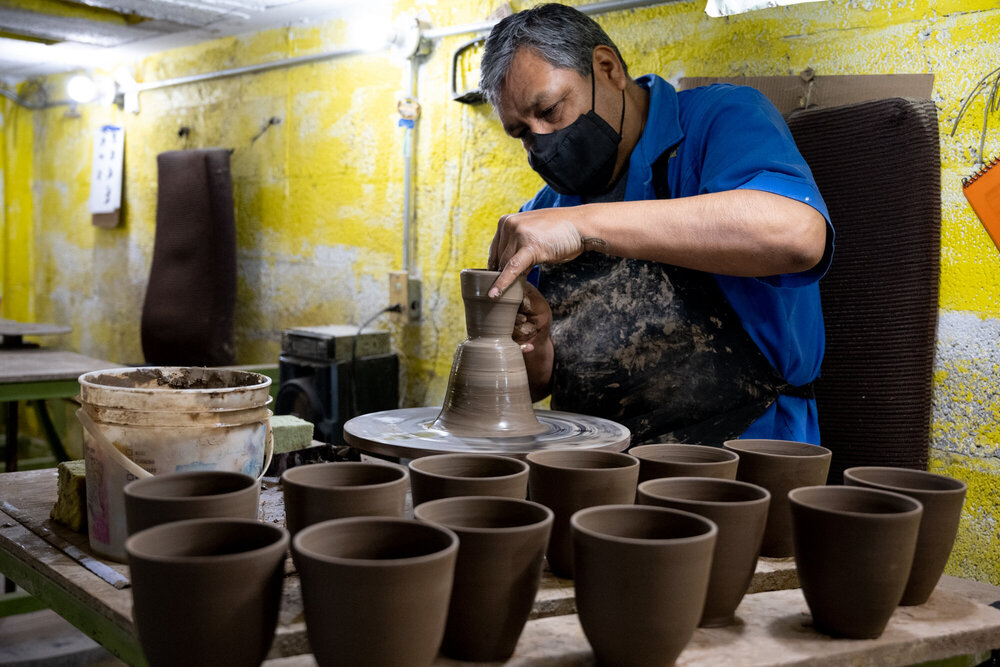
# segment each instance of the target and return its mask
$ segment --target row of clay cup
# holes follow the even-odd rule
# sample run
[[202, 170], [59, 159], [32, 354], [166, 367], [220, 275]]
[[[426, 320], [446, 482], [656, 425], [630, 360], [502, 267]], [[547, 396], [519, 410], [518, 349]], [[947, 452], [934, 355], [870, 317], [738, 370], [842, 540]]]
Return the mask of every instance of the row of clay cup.
[[[292, 548], [302, 579], [310, 640], [320, 664], [422, 664], [411, 643], [402, 662], [391, 662], [400, 649], [383, 634], [411, 628], [408, 643], [422, 638], [428, 662], [436, 654], [441, 632], [412, 622], [406, 609], [378, 611], [378, 636], [372, 645], [356, 625], [360, 610], [370, 609], [379, 580], [397, 581], [383, 572], [370, 581], [350, 572], [362, 560], [369, 574], [388, 564], [398, 577], [409, 560], [438, 561], [438, 577], [454, 573], [452, 580], [431, 586], [440, 602], [442, 585], [451, 590], [443, 652], [465, 659], [503, 659], [512, 650], [531, 609], [549, 525], [548, 560], [555, 574], [576, 577], [577, 606], [584, 631], [601, 661], [629, 665], [631, 656], [661, 655], [665, 664], [675, 659], [698, 625], [727, 625], [751, 581], [763, 536], [772, 524], [779, 494], [789, 517], [778, 525], [792, 534], [800, 579], [818, 630], [841, 636], [877, 636], [900, 598], [897, 592], [921, 589], [909, 603], [921, 604], [936, 584], [953, 542], [965, 486], [941, 475], [896, 469], [853, 469], [846, 474], [848, 482], [931, 496], [927, 506], [946, 506], [945, 510], [914, 515], [914, 500], [891, 498], [891, 492], [817, 486], [801, 475], [819, 462], [824, 481], [830, 453], [821, 447], [781, 441], [735, 441], [722, 448], [675, 445], [635, 447], [632, 455], [586, 450], [559, 450], [531, 453], [527, 463], [498, 456], [463, 454], [427, 457], [410, 462], [409, 473], [417, 517], [458, 538], [458, 553], [441, 535], [414, 553], [405, 545], [427, 531], [402, 518], [390, 519], [406, 527], [364, 519], [325, 521], [332, 517], [375, 511], [323, 493], [359, 497], [391, 488], [397, 499], [384, 505], [392, 517], [402, 516], [407, 474], [400, 466], [376, 464], [322, 464], [289, 470], [283, 479], [289, 530], [322, 521], [296, 535]], [[403, 595], [387, 593], [391, 604], [417, 600], [419, 618], [444, 623], [444, 613], [428, 614], [430, 599], [424, 593]], [[923, 515], [919, 546], [890, 528], [898, 515], [903, 524]], [[770, 473], [771, 490], [731, 476]], [[510, 568], [510, 549], [516, 549], [521, 563], [513, 582], [501, 578]], [[325, 509], [297, 524], [295, 505]], [[657, 620], [657, 630], [637, 637], [632, 628]], [[901, 583], [882, 572], [893, 564], [904, 571]], [[657, 478], [686, 474], [719, 475], [719, 479]], [[481, 494], [508, 498], [464, 498], [427, 502], [436, 498]], [[484, 627], [493, 628], [489, 641], [476, 643]], [[934, 562], [918, 576], [917, 560]], [[355, 581], [357, 601], [344, 598]], [[526, 486], [540, 505], [524, 501]], [[362, 552], [367, 539], [375, 540], [374, 551]], [[338, 558], [344, 583], [335, 584]], [[137, 585], [136, 618], [142, 636]], [[519, 531], [522, 535], [516, 548], [509, 540]], [[344, 650], [357, 645], [357, 655]]]

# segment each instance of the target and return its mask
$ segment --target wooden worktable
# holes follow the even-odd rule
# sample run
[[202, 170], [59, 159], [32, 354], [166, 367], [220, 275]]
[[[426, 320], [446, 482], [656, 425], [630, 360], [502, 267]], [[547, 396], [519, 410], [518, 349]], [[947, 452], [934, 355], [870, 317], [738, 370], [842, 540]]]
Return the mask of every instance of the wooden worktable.
[[[706, 665], [904, 665], [958, 655], [979, 654], [1000, 646], [1000, 610], [988, 605], [1000, 599], [1000, 589], [946, 576], [926, 605], [897, 609], [884, 635], [876, 640], [834, 640], [811, 629], [809, 615], [790, 559], [761, 559], [750, 591], [737, 611], [738, 624], [728, 628], [698, 630], [677, 663], [692, 667]], [[47, 519], [56, 495], [56, 470], [0, 474], [0, 570], [130, 665], [144, 663], [131, 620], [132, 603], [127, 566], [92, 557], [86, 538]], [[532, 615], [509, 666], [593, 665], [593, 656], [577, 620], [571, 582], [545, 573]], [[298, 577], [288, 558], [281, 613], [268, 667], [304, 667], [316, 664], [309, 653]], [[261, 495], [263, 521], [283, 522], [283, 506], [278, 486], [270, 480]], [[438, 666], [468, 664], [441, 658]]]

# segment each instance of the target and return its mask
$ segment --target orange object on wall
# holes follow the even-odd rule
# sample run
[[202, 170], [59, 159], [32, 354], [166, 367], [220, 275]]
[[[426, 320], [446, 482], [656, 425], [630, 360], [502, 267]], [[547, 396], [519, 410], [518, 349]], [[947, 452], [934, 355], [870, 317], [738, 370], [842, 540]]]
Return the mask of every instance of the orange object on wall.
[[969, 177], [962, 180], [963, 192], [994, 242], [1000, 250], [1000, 158], [994, 157], [978, 171]]

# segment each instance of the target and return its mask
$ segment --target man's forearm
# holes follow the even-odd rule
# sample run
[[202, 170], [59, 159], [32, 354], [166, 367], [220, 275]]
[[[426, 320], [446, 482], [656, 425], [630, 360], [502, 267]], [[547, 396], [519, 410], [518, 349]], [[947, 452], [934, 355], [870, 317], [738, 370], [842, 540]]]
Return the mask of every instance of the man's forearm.
[[750, 190], [739, 190], [684, 198], [582, 205], [571, 209], [574, 223], [590, 249], [597, 249], [611, 255], [656, 261], [714, 273], [742, 276], [764, 276], [803, 271], [813, 267], [822, 259], [826, 237], [826, 222], [820, 213], [807, 204], [767, 192]]

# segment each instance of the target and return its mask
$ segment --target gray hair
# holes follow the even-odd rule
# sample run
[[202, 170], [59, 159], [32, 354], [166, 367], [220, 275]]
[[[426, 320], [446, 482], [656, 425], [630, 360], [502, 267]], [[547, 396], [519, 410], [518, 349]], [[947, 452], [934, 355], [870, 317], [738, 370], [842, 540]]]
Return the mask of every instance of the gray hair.
[[582, 78], [591, 75], [594, 48], [602, 44], [613, 49], [627, 74], [627, 68], [617, 47], [599, 25], [591, 18], [574, 8], [556, 3], [535, 6], [507, 17], [494, 26], [485, 44], [480, 66], [480, 90], [495, 108], [500, 103], [500, 92], [515, 54], [520, 48], [530, 48], [553, 67], [575, 70]]

